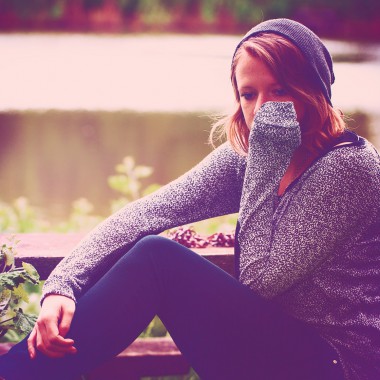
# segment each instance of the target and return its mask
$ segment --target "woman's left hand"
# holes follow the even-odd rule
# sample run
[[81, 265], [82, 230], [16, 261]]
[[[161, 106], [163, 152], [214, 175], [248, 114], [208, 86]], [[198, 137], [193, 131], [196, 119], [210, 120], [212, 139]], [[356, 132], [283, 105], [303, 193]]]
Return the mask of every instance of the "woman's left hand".
[[28, 339], [28, 347], [29, 355], [33, 360], [36, 356], [36, 349], [51, 358], [60, 358], [68, 354], [75, 354], [77, 351], [74, 345], [74, 341], [65, 337], [69, 330], [75, 310], [75, 302], [71, 299], [67, 297], [59, 295], [49, 295], [43, 302], [37, 322], [32, 331]]

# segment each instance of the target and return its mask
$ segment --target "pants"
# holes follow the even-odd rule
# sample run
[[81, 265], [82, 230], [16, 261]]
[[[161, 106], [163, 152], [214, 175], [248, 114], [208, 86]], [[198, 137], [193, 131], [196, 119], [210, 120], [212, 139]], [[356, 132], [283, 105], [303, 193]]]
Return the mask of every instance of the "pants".
[[34, 380], [69, 380], [77, 377], [116, 355], [134, 341], [155, 315], [159, 316], [180, 349], [202, 380], [343, 380], [340, 364], [334, 364], [332, 360], [338, 360], [336, 353], [314, 330], [286, 314], [274, 303], [263, 299], [229, 275], [190, 250], [170, 240], [153, 235], [142, 239], [111, 268], [102, 278], [79, 299], [68, 337], [72, 337], [79, 352], [61, 359], [50, 359], [40, 353], [35, 360], [29, 360], [25, 340], [16, 345], [8, 354], [0, 357], [0, 375], [7, 380], [25, 379]]

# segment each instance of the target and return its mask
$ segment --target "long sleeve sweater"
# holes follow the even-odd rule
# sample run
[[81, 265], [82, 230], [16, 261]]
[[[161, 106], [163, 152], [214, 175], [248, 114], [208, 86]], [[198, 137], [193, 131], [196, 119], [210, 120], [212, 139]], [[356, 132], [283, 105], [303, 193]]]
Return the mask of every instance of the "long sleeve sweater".
[[61, 294], [76, 300], [124, 253], [144, 235], [159, 233], [172, 227], [220, 215], [239, 212], [240, 231], [238, 237], [240, 251], [239, 264], [240, 281], [248, 286], [256, 293], [281, 305], [287, 313], [312, 326], [337, 350], [344, 368], [346, 378], [350, 380], [373, 380], [380, 377], [380, 158], [373, 146], [361, 137], [357, 143], [332, 149], [314, 162], [286, 191], [281, 197], [277, 197], [277, 189], [294, 151], [300, 144], [300, 130], [293, 104], [268, 102], [257, 113], [251, 130], [247, 157], [240, 157], [227, 142], [222, 145], [186, 174], [152, 194], [128, 205], [99, 225], [56, 268], [45, 283], [43, 294]]

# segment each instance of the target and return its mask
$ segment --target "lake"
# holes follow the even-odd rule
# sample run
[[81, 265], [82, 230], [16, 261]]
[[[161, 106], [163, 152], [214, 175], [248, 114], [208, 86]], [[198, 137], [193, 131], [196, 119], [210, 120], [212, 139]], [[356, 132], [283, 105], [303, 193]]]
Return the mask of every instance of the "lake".
[[[133, 155], [138, 163], [153, 166], [154, 173], [150, 181], [164, 184], [190, 168], [212, 149], [206, 144], [211, 122], [208, 116], [230, 108], [232, 96], [229, 78], [230, 57], [240, 36], [188, 35], [99, 35], [75, 34], [16, 34], [0, 34], [0, 49], [2, 53], [0, 80], [2, 87], [0, 94], [0, 200], [10, 202], [20, 196], [26, 196], [32, 204], [44, 210], [49, 219], [67, 217], [71, 202], [80, 197], [85, 197], [95, 204], [97, 212], [107, 215], [109, 200], [119, 196], [107, 186], [107, 177], [114, 173], [114, 167], [127, 155]], [[336, 82], [333, 87], [333, 103], [346, 113], [356, 115], [352, 124], [380, 149], [378, 101], [380, 97], [380, 44], [351, 43], [339, 41], [325, 41], [335, 60]]]

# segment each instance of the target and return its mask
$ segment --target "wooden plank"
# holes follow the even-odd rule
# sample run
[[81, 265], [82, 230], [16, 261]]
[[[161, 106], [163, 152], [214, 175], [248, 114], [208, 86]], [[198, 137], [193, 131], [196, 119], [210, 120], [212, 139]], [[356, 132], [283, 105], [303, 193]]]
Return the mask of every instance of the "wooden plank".
[[[35, 266], [39, 273], [42, 280], [45, 280], [57, 264], [67, 255], [68, 255], [84, 236], [82, 233], [26, 233], [14, 235], [19, 242], [16, 247], [17, 251], [16, 261], [16, 265], [20, 266], [22, 261], [28, 262]], [[193, 250], [224, 270], [230, 274], [234, 274], [234, 269], [233, 248], [228, 248], [208, 247], [206, 248], [198, 248]], [[13, 235], [7, 234], [0, 234], [0, 244], [9, 243], [9, 238]]]
[[88, 380], [103, 380], [107, 378], [115, 380], [134, 379], [139, 379], [143, 376], [164, 376], [169, 374], [174, 375], [184, 375], [189, 372], [190, 366], [180, 352], [175, 344], [170, 337], [159, 337], [157, 338], [139, 338], [115, 358], [105, 363], [88, 374]]
[[231, 247], [206, 247], [208, 248], [194, 249], [194, 251], [225, 271], [233, 276], [235, 275], [234, 264], [234, 249]]
[[16, 266], [20, 266], [22, 261], [32, 264], [36, 268], [40, 275], [41, 280], [45, 280], [58, 263], [68, 254], [69, 254], [79, 241], [83, 238], [84, 234], [78, 233], [26, 233], [22, 234], [14, 234], [16, 235], [4, 234], [0, 234], [0, 244], [9, 243], [9, 239], [11, 236], [15, 236], [16, 241], [19, 241], [16, 247], [17, 254], [15, 258]]
[[[126, 349], [114, 358], [106, 362], [86, 375], [87, 380], [99, 380], [110, 379], [114, 380], [135, 379], [145, 376], [185, 375], [189, 372], [190, 366], [170, 337], [159, 337], [155, 338], [138, 338]], [[11, 343], [2, 343], [0, 346], [0, 355], [5, 354], [14, 345]]]

